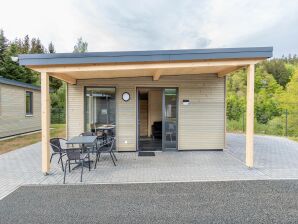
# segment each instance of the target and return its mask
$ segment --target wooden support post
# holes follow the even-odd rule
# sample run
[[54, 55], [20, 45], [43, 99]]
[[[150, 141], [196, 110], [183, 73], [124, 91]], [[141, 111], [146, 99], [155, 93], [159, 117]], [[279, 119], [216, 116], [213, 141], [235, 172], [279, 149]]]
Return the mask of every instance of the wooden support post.
[[41, 75], [41, 107], [42, 116], [41, 114], [42, 124], [42, 171], [44, 175], [48, 175], [50, 168], [50, 149], [49, 145], [50, 135], [50, 105], [49, 84], [49, 76], [46, 72], [42, 72]]
[[66, 129], [65, 132], [66, 130], [65, 134], [65, 138], [68, 139], [68, 83], [65, 83], [66, 87], [65, 94], [65, 125], [66, 123], [65, 128]]
[[254, 71], [255, 67], [253, 63], [248, 66], [247, 77], [247, 101], [246, 122], [246, 165], [250, 168], [254, 167], [253, 166], [253, 155], [254, 143], [253, 139], [254, 135]]

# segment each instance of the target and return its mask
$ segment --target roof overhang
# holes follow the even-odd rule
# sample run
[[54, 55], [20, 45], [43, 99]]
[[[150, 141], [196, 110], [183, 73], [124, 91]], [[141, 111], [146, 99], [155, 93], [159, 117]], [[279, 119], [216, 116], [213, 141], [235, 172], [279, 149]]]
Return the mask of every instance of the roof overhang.
[[26, 89], [30, 89], [39, 91], [42, 89], [38, 86], [37, 86], [30, 84], [22, 82], [21, 82], [14, 80], [8, 79], [1, 77], [0, 78], [0, 84], [4, 84], [14, 86], [21, 87]]
[[245, 67], [250, 64], [255, 64], [272, 56], [273, 47], [260, 47], [256, 48], [234, 48], [212, 49], [190, 50], [175, 50], [153, 51], [108, 52], [90, 53], [81, 53], [39, 54], [19, 55], [19, 63], [39, 72], [44, 72], [48, 73], [52, 76], [60, 79], [72, 84], [76, 84], [76, 80], [82, 79], [105, 78], [133, 77], [148, 76], [152, 76], [154, 80], [158, 80], [161, 76], [172, 75], [195, 74], [217, 74], [221, 77], [240, 68]]

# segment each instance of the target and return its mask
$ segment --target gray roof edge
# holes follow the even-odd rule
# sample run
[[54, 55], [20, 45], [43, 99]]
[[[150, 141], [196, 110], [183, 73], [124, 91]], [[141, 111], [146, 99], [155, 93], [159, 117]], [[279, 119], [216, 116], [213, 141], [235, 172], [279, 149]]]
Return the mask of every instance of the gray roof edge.
[[23, 54], [19, 55], [19, 61], [20, 65], [39, 65], [62, 64], [71, 64], [80, 63], [84, 64], [89, 63], [104, 63], [137, 62], [163, 61], [186, 60], [220, 59], [231, 58], [246, 58], [259, 57], [268, 58], [272, 57], [273, 47], [252, 47], [248, 48], [225, 48], [203, 49], [162, 50], [150, 51], [130, 51], [108, 52], [100, 52], [78, 53], [66, 53], [44, 54]]
[[53, 58], [76, 57], [108, 57], [131, 56], [138, 56], [161, 55], [168, 55], [191, 54], [199, 54], [222, 53], [228, 53], [251, 52], [272, 52], [274, 47], [247, 47], [245, 48], [221, 48], [199, 49], [191, 49], [169, 50], [159, 50], [137, 51], [121, 51], [101, 52], [97, 52], [75, 53], [58, 53], [36, 54], [20, 54], [19, 57], [20, 59], [47, 58]]
[[0, 78], [0, 84], [12, 85], [14, 86], [30, 89], [36, 90], [40, 91], [42, 89], [38, 86], [32, 85], [33, 84], [24, 83], [19, 81], [8, 79], [1, 77]]

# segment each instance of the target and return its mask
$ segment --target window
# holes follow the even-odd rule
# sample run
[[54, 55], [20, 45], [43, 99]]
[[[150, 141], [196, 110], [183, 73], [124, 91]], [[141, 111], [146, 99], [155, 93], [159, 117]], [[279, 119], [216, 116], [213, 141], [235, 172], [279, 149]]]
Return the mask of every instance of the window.
[[26, 115], [32, 115], [33, 113], [33, 92], [27, 91], [26, 92]]
[[94, 131], [94, 127], [106, 126], [110, 126], [115, 127], [116, 123], [115, 116], [116, 111], [115, 94], [116, 91], [115, 88], [107, 87], [86, 87], [85, 92], [85, 131]]

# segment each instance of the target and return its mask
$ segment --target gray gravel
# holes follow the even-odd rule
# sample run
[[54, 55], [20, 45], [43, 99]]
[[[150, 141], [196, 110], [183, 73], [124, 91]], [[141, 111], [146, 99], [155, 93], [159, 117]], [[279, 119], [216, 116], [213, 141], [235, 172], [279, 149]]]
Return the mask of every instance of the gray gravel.
[[99, 185], [29, 186], [24, 186], [0, 201], [0, 223], [77, 223], [298, 223], [298, 180], [277, 180], [261, 181], [202, 182], [192, 183], [169, 183], [145, 184]]

